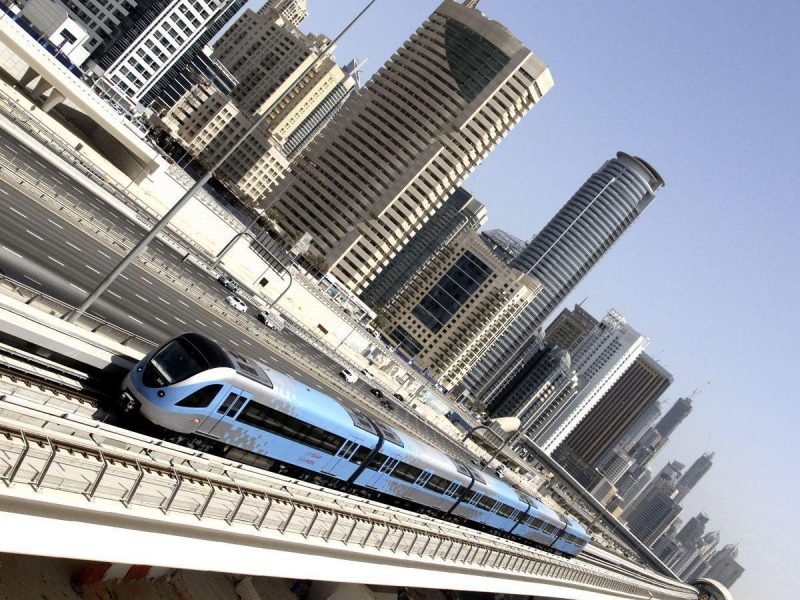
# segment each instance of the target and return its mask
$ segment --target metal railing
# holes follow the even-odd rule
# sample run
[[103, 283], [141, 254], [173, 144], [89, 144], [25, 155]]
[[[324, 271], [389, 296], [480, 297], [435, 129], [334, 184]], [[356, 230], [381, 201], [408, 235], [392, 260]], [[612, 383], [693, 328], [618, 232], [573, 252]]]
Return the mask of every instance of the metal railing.
[[141, 508], [158, 509], [165, 515], [194, 515], [199, 520], [223, 521], [239, 533], [278, 535], [359, 550], [365, 549], [403, 559], [424, 559], [482, 570], [501, 570], [519, 577], [526, 577], [600, 591], [613, 591], [634, 596], [681, 600], [696, 598], [683, 585], [656, 579], [648, 583], [576, 560], [569, 561], [513, 542], [426, 517], [318, 488], [220, 459], [91, 422], [84, 423], [77, 417], [66, 419], [17, 399], [0, 399], [0, 479], [8, 486], [29, 486], [43, 494], [49, 490], [83, 496], [87, 503], [100, 499], [119, 503], [131, 515]]

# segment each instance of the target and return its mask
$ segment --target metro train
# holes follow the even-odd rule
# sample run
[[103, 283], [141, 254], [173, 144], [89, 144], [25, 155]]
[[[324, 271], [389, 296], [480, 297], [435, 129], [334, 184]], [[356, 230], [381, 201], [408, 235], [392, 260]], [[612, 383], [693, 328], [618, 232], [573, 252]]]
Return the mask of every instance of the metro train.
[[123, 409], [138, 413], [158, 427], [166, 439], [242, 462], [336, 488], [496, 534], [566, 556], [576, 556], [591, 539], [580, 523], [549, 508], [538, 499], [511, 487], [506, 483], [457, 460], [348, 403], [341, 402], [255, 360], [224, 348], [207, 336], [187, 332], [172, 339], [143, 358], [124, 379], [121, 397]]

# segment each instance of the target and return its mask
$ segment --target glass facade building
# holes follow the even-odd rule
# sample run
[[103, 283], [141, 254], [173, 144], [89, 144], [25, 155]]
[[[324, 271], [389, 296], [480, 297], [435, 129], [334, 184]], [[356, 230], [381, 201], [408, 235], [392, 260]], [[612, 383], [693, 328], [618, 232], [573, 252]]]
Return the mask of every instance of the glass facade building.
[[606, 162], [578, 191], [512, 262], [511, 266], [530, 274], [543, 283], [543, 290], [468, 375], [465, 382], [474, 394], [491, 400], [491, 389], [497, 389], [497, 384], [521, 368], [527, 358], [526, 352], [538, 329], [555, 309], [597, 263], [650, 203], [664, 182], [660, 175], [644, 160], [619, 151], [616, 157]]

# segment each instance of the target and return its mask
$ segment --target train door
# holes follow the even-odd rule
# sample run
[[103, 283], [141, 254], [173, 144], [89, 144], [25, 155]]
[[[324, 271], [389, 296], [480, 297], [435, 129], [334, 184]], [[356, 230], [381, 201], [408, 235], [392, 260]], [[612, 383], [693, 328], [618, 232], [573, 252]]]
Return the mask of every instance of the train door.
[[366, 483], [367, 487], [380, 488], [385, 482], [385, 480], [389, 477], [389, 473], [396, 467], [400, 460], [388, 456], [384, 462], [378, 470]]
[[252, 398], [252, 394], [231, 385], [226, 391], [225, 399], [213, 413], [209, 414], [205, 420], [198, 427], [197, 432], [210, 437], [219, 438], [225, 429], [219, 426], [225, 417], [233, 418], [236, 415], [246, 401]]
[[362, 440], [356, 439], [354, 440], [346, 440], [339, 449], [335, 456], [332, 457], [322, 468], [323, 472], [332, 473], [333, 471], [341, 461], [348, 461], [362, 444]]

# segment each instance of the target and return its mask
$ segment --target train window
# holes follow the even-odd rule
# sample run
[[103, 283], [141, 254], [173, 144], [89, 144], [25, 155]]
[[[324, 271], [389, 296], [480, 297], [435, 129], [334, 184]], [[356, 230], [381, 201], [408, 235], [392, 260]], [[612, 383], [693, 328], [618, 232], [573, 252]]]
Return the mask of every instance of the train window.
[[400, 479], [409, 483], [414, 483], [422, 472], [422, 469], [413, 466], [402, 462], [397, 464], [397, 465], [391, 475], [396, 478]]
[[466, 503], [470, 503], [474, 498], [477, 494], [475, 492], [471, 490], [467, 490], [464, 495], [462, 499], [462, 502]]
[[549, 524], [545, 524], [544, 528], [543, 529], [544, 533], [553, 533], [556, 529], [555, 525]]
[[481, 498], [477, 505], [484, 510], [491, 511], [491, 510], [497, 502], [496, 500], [487, 496], [483, 496], [485, 497]]
[[515, 509], [513, 507], [503, 504], [501, 504], [497, 512], [499, 514], [504, 517], [509, 517], [513, 514]]
[[158, 350], [149, 362], [143, 373], [143, 383], [150, 387], [161, 387], [182, 381], [204, 370], [209, 368], [209, 363], [200, 351], [186, 340], [178, 338]]
[[226, 414], [236, 398], [240, 396], [235, 392], [231, 392], [227, 397], [220, 407], [218, 408], [217, 413]]
[[443, 494], [452, 483], [438, 476], [433, 475], [428, 481], [425, 485], [425, 487], [441, 494]]
[[355, 464], [360, 465], [367, 458], [371, 451], [371, 449], [364, 446], [360, 446], [356, 452], [348, 459]]
[[216, 384], [205, 386], [195, 391], [176, 403], [176, 406], [198, 408], [207, 408], [222, 388], [222, 385]]
[[236, 401], [231, 409], [227, 414], [230, 416], [234, 416], [241, 408], [243, 404], [246, 400], [246, 397], [240, 396]]
[[251, 401], [237, 418], [237, 420], [252, 426], [301, 443], [330, 454], [335, 454], [343, 442], [344, 438], [263, 405]]
[[530, 521], [530, 525], [531, 527], [536, 529], [540, 529], [543, 527], [544, 523], [545, 522], [540, 519], [536, 518], [532, 518]]

